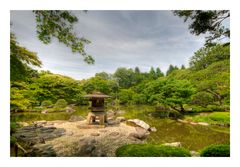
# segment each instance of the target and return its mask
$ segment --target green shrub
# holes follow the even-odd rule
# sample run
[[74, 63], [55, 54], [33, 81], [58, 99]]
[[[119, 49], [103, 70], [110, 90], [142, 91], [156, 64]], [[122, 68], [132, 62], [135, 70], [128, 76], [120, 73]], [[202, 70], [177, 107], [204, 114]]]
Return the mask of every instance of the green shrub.
[[48, 100], [44, 100], [43, 102], [42, 100], [41, 106], [44, 107], [48, 107], [52, 105], [52, 101]]
[[183, 148], [167, 146], [160, 145], [142, 144], [128, 144], [130, 145], [125, 145], [121, 147], [119, 147], [116, 151], [116, 156], [121, 157], [187, 157], [191, 156], [189, 151]]
[[54, 108], [60, 109], [58, 108], [64, 108], [68, 105], [67, 101], [63, 99], [59, 99], [59, 101], [58, 99], [54, 106]]
[[211, 112], [214, 111], [210, 108], [203, 107], [199, 106], [194, 106], [192, 109], [192, 110], [194, 113], [207, 112]]
[[12, 136], [10, 136], [10, 145], [13, 146], [17, 141], [16, 137]]
[[225, 124], [230, 125], [230, 113], [228, 112], [216, 112], [209, 114], [209, 118], [214, 121], [218, 123], [222, 123]]
[[170, 111], [169, 112], [169, 117], [174, 118], [178, 118], [182, 117], [182, 114], [177, 111], [173, 110], [172, 110]]
[[225, 107], [223, 107], [215, 105], [208, 105], [207, 108], [213, 111], [224, 111], [225, 109]]
[[205, 147], [202, 151], [201, 149], [200, 156], [205, 157], [229, 157], [230, 155], [230, 145], [220, 144], [216, 145], [211, 145], [207, 147]]
[[11, 134], [15, 132], [17, 131], [15, 130], [19, 127], [18, 126], [16, 122], [11, 122], [10, 125], [10, 132]]
[[192, 101], [191, 103], [197, 105], [199, 105], [203, 107], [207, 107], [207, 105], [212, 103], [214, 99], [212, 95], [210, 93], [204, 92], [200, 92], [196, 93], [194, 96], [193, 94]]

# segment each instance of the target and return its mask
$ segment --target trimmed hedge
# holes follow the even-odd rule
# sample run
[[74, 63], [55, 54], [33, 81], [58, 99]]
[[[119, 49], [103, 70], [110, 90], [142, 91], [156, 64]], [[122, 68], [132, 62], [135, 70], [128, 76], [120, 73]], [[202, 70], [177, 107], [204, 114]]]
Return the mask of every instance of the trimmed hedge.
[[66, 100], [64, 99], [61, 99], [57, 100], [57, 101], [54, 106], [54, 108], [63, 108], [67, 107], [68, 104]]
[[52, 105], [52, 101], [48, 100], [44, 100], [43, 102], [42, 100], [41, 106], [44, 107], [48, 107]]
[[230, 145], [224, 144], [220, 144], [216, 145], [212, 145], [205, 147], [202, 151], [201, 149], [200, 156], [203, 157], [230, 157]]
[[184, 148], [168, 146], [159, 145], [145, 144], [128, 144], [130, 145], [125, 145], [121, 147], [119, 147], [116, 151], [116, 156], [119, 157], [187, 157], [191, 156], [189, 150], [184, 149]]

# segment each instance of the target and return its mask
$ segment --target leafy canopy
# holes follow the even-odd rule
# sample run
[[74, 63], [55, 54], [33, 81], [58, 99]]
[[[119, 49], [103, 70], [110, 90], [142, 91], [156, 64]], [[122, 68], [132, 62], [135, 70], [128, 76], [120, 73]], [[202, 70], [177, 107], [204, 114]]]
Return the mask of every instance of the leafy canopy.
[[37, 10], [33, 11], [35, 14], [37, 27], [37, 32], [39, 40], [43, 42], [44, 44], [48, 44], [52, 42], [53, 37], [58, 39], [58, 41], [64, 44], [68, 47], [70, 47], [73, 53], [77, 53], [81, 54], [84, 58], [84, 61], [89, 64], [94, 64], [94, 60], [91, 55], [87, 54], [85, 50], [85, 45], [87, 44], [91, 44], [89, 40], [83, 37], [78, 37], [73, 31], [73, 26], [77, 21], [78, 23], [78, 19], [72, 12], [64, 10]]
[[189, 28], [189, 29], [191, 33], [196, 35], [205, 34], [209, 34], [206, 38], [206, 43], [208, 44], [213, 43], [217, 40], [220, 41], [224, 38], [230, 38], [230, 32], [229, 28], [224, 27], [223, 22], [230, 17], [230, 11], [228, 10], [176, 10], [175, 9], [174, 14], [180, 17], [184, 17], [184, 22], [190, 21]]

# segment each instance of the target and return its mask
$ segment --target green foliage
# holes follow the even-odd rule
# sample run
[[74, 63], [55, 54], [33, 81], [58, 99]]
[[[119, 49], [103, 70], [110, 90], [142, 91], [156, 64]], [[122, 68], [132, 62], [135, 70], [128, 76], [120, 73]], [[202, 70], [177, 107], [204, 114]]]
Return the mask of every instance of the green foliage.
[[216, 112], [209, 114], [209, 118], [214, 121], [217, 122], [219, 122], [220, 124], [220, 122], [224, 124], [230, 125], [230, 113], [228, 112]]
[[194, 94], [195, 90], [194, 86], [188, 81], [186, 80], [176, 80], [172, 79], [168, 80], [164, 79], [158, 79], [158, 80], [151, 82], [147, 85], [145, 90], [145, 94], [147, 94], [149, 98], [149, 102], [154, 104], [159, 103], [165, 104], [166, 105], [177, 111], [181, 112], [185, 112], [183, 105], [189, 103], [191, 100], [191, 96]]
[[140, 94], [134, 93], [132, 97], [132, 100], [134, 104], [146, 104], [147, 100], [146, 96], [144, 94]]
[[134, 75], [134, 71], [131, 69], [122, 68], [118, 68], [114, 74], [114, 79], [115, 77], [118, 82], [120, 87], [123, 88], [128, 88], [134, 85], [135, 85], [135, 80], [133, 79], [135, 79]]
[[166, 77], [167, 76], [173, 72], [174, 71], [178, 70], [178, 67], [176, 66], [174, 66], [170, 64], [168, 69], [166, 73]]
[[132, 98], [134, 94], [134, 93], [135, 92], [130, 89], [120, 89], [119, 94], [118, 92], [118, 97], [120, 101], [120, 104], [127, 104], [131, 103]]
[[59, 42], [60, 42], [71, 48], [72, 52], [81, 54], [84, 58], [84, 61], [88, 63], [89, 64], [93, 64], [94, 60], [91, 55], [88, 55], [85, 51], [85, 45], [90, 43], [90, 41], [83, 37], [77, 37], [77, 35], [73, 31], [73, 27], [76, 22], [78, 22], [78, 18], [70, 11], [62, 10], [38, 10], [34, 11], [35, 15], [37, 27], [37, 32], [39, 40], [43, 42], [44, 44], [48, 44], [52, 42], [52, 38], [57, 38]]
[[50, 100], [55, 103], [58, 99], [62, 99], [63, 98], [69, 103], [75, 103], [79, 102], [79, 94], [83, 94], [83, 91], [80, 82], [69, 77], [64, 76], [55, 74], [41, 74], [40, 72], [40, 77], [35, 79], [31, 85], [30, 85], [32, 90], [33, 88], [34, 92], [34, 96], [38, 98], [36, 99], [39, 101]]
[[29, 50], [24, 47], [19, 45], [14, 34], [11, 33], [10, 36], [10, 80], [13, 81], [20, 81], [27, 80], [28, 77], [32, 77], [30, 76], [35, 72], [28, 65], [34, 66], [41, 67], [41, 62], [37, 56], [38, 55], [34, 52], [29, 51]]
[[185, 119], [189, 121], [198, 122], [206, 122], [210, 124], [220, 125], [229, 126], [230, 124], [230, 113], [228, 112], [213, 112], [213, 113], [202, 115], [190, 116], [186, 116]]
[[183, 148], [167, 146], [160, 145], [142, 144], [128, 144], [130, 145], [125, 145], [121, 147], [116, 150], [116, 156], [121, 157], [187, 157], [191, 156], [189, 151]]
[[164, 75], [164, 74], [160, 69], [158, 66], [156, 69], [156, 78], [163, 77]]
[[97, 73], [96, 72], [95, 77], [101, 78], [103, 80], [111, 80], [112, 79], [112, 75], [105, 72], [99, 72], [101, 73]]
[[116, 81], [110, 80], [105, 80], [99, 77], [93, 77], [83, 83], [82, 87], [84, 91], [88, 92], [86, 93], [91, 93], [95, 91], [98, 91], [106, 94], [110, 94], [112, 92], [116, 92], [118, 90], [118, 86]]
[[207, 68], [210, 65], [215, 62], [216, 62], [228, 59], [230, 58], [230, 45], [223, 45], [219, 44], [214, 46], [208, 47], [210, 46], [204, 47], [200, 49], [196, 52], [195, 53], [193, 57], [191, 57], [190, 62], [190, 67], [196, 70], [199, 70]]
[[230, 36], [230, 32], [229, 28], [224, 27], [222, 23], [223, 23], [224, 20], [229, 18], [230, 16], [230, 11], [228, 10], [181, 10], [179, 11], [174, 11], [174, 14], [184, 18], [184, 22], [190, 22], [189, 27], [190, 32], [193, 34], [198, 35], [207, 33], [209, 34], [206, 39], [207, 39], [206, 43], [211, 43], [215, 40], [220, 40], [225, 37], [229, 38]]
[[211, 104], [214, 100], [214, 99], [213, 95], [207, 92], [199, 92], [195, 94], [194, 94], [192, 98], [192, 102], [190, 103], [197, 105], [199, 105], [203, 107], [207, 107], [207, 105]]
[[48, 107], [52, 105], [52, 101], [50, 100], [44, 100], [43, 102], [42, 100], [41, 106], [44, 107]]
[[230, 145], [223, 144], [219, 144], [217, 145], [211, 145], [207, 147], [205, 147], [202, 151], [201, 149], [200, 156], [203, 157], [230, 157]]
[[15, 132], [16, 132], [16, 130], [18, 127], [17, 123], [15, 122], [10, 122], [10, 132], [11, 134]]
[[68, 104], [66, 100], [64, 99], [61, 99], [57, 100], [57, 101], [54, 105], [55, 110], [56, 109], [59, 109], [67, 107]]

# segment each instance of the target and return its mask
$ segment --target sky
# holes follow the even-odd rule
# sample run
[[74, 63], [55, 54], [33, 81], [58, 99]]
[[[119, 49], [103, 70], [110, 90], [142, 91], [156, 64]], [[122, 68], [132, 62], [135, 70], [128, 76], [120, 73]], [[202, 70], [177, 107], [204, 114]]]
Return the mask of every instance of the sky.
[[89, 65], [83, 61], [83, 57], [78, 54], [73, 54], [69, 48], [55, 40], [47, 45], [38, 40], [36, 32], [36, 25], [33, 11], [11, 11], [11, 32], [15, 33], [18, 43], [31, 51], [36, 52], [43, 64], [41, 70], [48, 70], [54, 73], [70, 76], [75, 79], [86, 79], [94, 76], [95, 73], [104, 71], [110, 73], [114, 73], [118, 67], [134, 68], [138, 66], [142, 72], [149, 71], [151, 67], [157, 68], [158, 66], [164, 72], [166, 72], [170, 64], [176, 65], [180, 67], [183, 63], [187, 68], [190, 57], [200, 48], [204, 45], [205, 40], [204, 36], [198, 36], [192, 35], [188, 29], [188, 24], [184, 23], [183, 19], [173, 15], [172, 11], [89, 11], [86, 13], [78, 11], [72, 11], [80, 20], [74, 26], [74, 30], [79, 37], [84, 37], [90, 40], [91, 44], [87, 45], [85, 49], [88, 54], [92, 55], [95, 60], [95, 65]]

